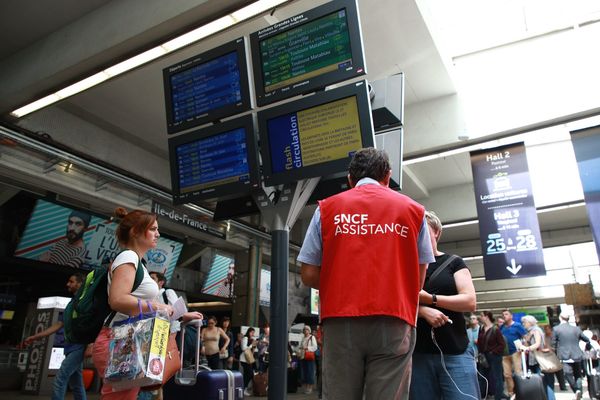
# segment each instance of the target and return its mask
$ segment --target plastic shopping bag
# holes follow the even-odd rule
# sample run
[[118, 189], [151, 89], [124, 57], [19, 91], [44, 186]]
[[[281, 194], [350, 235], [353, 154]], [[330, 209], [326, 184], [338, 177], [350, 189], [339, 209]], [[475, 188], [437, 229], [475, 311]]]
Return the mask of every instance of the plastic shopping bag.
[[141, 314], [141, 302], [137, 301], [140, 308], [140, 316], [134, 319], [130, 318], [112, 327], [112, 339], [109, 344], [109, 359], [104, 378], [114, 389], [119, 390], [162, 383], [169, 333], [170, 323], [168, 318], [153, 313], [145, 315]]

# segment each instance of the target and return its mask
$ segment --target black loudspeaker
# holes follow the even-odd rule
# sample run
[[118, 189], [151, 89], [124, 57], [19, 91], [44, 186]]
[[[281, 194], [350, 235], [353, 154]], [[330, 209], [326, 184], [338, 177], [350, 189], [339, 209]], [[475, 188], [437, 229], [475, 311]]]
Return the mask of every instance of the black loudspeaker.
[[260, 211], [251, 195], [227, 200], [218, 201], [216, 207], [213, 220], [218, 221], [258, 214]]
[[317, 185], [306, 204], [316, 204], [318, 200], [321, 200], [331, 196], [349, 189], [348, 179], [346, 173], [339, 175], [326, 177], [321, 180]]

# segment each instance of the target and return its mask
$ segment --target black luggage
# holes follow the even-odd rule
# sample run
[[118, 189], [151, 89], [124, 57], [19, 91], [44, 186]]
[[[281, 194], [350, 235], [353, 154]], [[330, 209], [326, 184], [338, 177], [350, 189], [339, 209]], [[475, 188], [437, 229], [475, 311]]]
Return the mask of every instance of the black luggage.
[[287, 372], [287, 393], [296, 393], [298, 389], [299, 383], [299, 373], [297, 368], [288, 367]]
[[[211, 370], [204, 366], [199, 366], [200, 360], [200, 329], [198, 328], [196, 359], [195, 367], [191, 369], [180, 369], [176, 376], [163, 386], [163, 399], [168, 400], [193, 399], [194, 400], [238, 400], [244, 398], [243, 387], [243, 376], [239, 371], [221, 370]], [[185, 330], [182, 325], [181, 345], [183, 346], [185, 342]], [[180, 355], [184, 354], [183, 347]]]
[[585, 361], [585, 367], [587, 378], [589, 394], [591, 399], [600, 399], [600, 373], [593, 367], [591, 358], [587, 357]]
[[522, 368], [523, 373], [520, 375], [515, 373], [513, 376], [515, 396], [515, 400], [547, 400], [546, 389], [541, 375], [537, 374], [531, 374], [527, 367], [526, 363], [525, 352], [521, 352]]

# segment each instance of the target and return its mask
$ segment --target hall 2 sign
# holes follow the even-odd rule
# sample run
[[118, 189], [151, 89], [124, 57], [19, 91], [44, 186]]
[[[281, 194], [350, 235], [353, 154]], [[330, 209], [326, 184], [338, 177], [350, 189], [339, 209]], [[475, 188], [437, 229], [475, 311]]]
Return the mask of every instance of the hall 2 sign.
[[537, 276], [546, 274], [543, 257], [543, 251], [538, 219], [533, 197], [524, 144], [519, 143], [493, 149], [471, 153], [471, 160], [484, 266], [486, 280], [506, 279]]

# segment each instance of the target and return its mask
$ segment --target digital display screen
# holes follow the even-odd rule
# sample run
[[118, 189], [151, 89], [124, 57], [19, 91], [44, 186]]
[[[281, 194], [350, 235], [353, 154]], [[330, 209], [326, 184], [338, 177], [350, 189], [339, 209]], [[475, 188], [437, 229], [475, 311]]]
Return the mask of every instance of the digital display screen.
[[245, 182], [250, 180], [250, 174], [246, 141], [246, 133], [244, 128], [238, 128], [233, 130], [181, 145], [176, 148], [176, 152], [180, 193], [192, 192], [233, 182]]
[[350, 157], [354, 152], [362, 147], [361, 129], [356, 95], [276, 117], [267, 121], [267, 127], [271, 158], [272, 173], [278, 173]]
[[352, 66], [352, 56], [346, 11], [342, 9], [264, 40], [260, 42], [264, 88], [266, 92], [278, 89], [314, 76], [341, 69], [345, 69]]
[[295, 96], [321, 90], [332, 84], [344, 81], [366, 74], [366, 69], [358, 11], [357, 0], [336, 0], [311, 9], [259, 30], [251, 34], [250, 39], [252, 55], [255, 65], [253, 69], [255, 91], [257, 105], [262, 106]]
[[163, 79], [168, 133], [174, 133], [194, 127], [218, 121], [223, 118], [251, 109], [251, 102], [248, 84], [246, 52], [246, 42], [244, 38], [239, 38], [163, 69]]
[[212, 110], [240, 102], [242, 98], [240, 80], [240, 71], [236, 52], [229, 53], [170, 76], [173, 123], [177, 124], [206, 114]]

